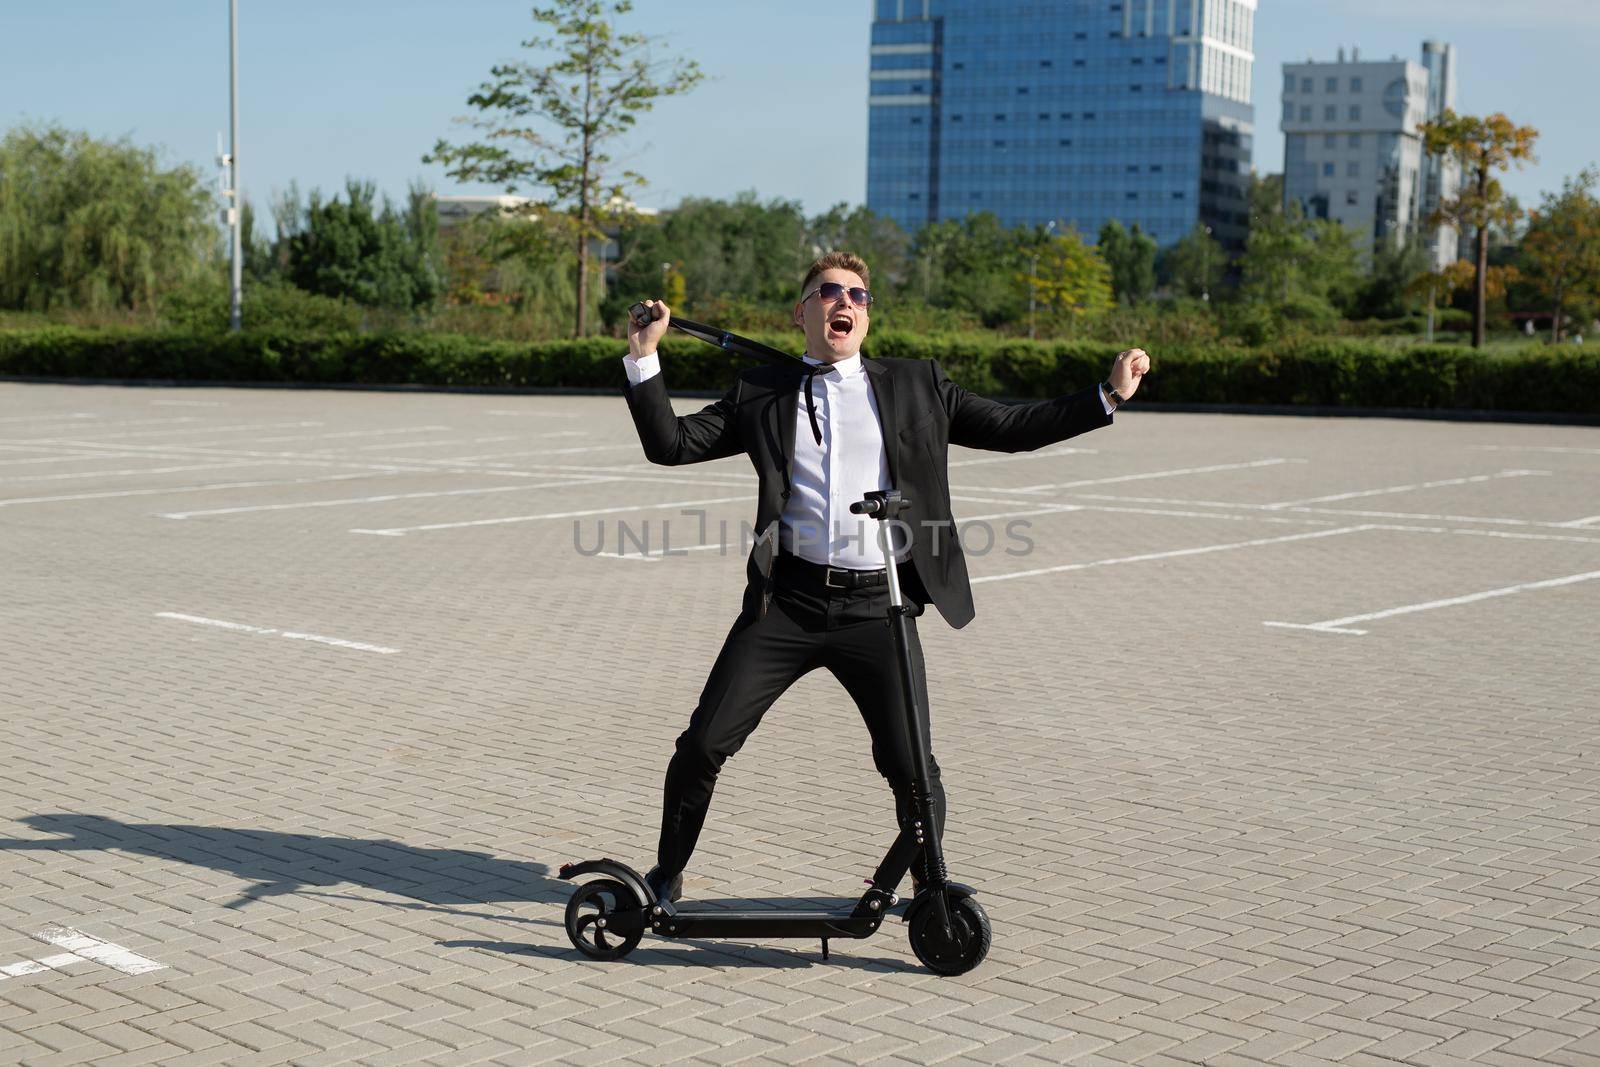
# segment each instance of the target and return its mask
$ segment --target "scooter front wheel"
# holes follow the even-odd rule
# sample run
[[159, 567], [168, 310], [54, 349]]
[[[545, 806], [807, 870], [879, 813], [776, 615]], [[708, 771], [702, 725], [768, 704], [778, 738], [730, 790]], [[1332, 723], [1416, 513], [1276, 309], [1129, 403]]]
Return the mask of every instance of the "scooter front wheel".
[[918, 959], [934, 973], [944, 976], [955, 976], [973, 970], [985, 959], [992, 943], [992, 929], [984, 909], [971, 897], [947, 898], [952, 936], [947, 938], [932, 906], [921, 906], [911, 921], [909, 936], [911, 946]]
[[585, 955], [595, 960], [614, 960], [626, 956], [642, 939], [642, 928], [621, 936], [609, 929], [611, 919], [618, 912], [643, 906], [632, 889], [622, 882], [614, 879], [598, 879], [580, 885], [568, 901], [565, 912], [565, 927], [570, 940], [577, 949]]

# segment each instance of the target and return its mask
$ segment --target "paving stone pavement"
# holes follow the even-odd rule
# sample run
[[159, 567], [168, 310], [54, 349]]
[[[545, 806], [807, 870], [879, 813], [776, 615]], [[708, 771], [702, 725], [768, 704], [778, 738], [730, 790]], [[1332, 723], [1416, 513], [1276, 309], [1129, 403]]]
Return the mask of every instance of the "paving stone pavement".
[[[993, 516], [994, 551], [969, 529], [979, 618], [963, 632], [924, 617], [937, 753], [951, 794], [951, 869], [978, 888], [995, 925], [995, 949], [977, 972], [943, 980], [918, 967], [898, 923], [861, 942], [752, 944], [647, 940], [625, 961], [581, 960], [563, 934], [561, 862], [605, 853], [649, 865], [664, 765], [738, 603], [743, 562], [713, 549], [661, 556], [661, 521], [670, 520], [674, 552], [709, 534], [753, 519], [753, 475], [744, 459], [673, 470], [644, 463], [620, 398], [0, 385], [0, 1063], [61, 1064], [1007, 1063], [1600, 1065], [1600, 429], [1568, 427], [1124, 412], [1113, 427], [1034, 454], [952, 453], [957, 516]], [[892, 835], [892, 806], [855, 711], [833, 680], [812, 674], [784, 697], [726, 771], [686, 890], [692, 898], [853, 894]], [[616, 541], [618, 520], [651, 533], [650, 555]], [[130, 972], [127, 953], [162, 966]]]

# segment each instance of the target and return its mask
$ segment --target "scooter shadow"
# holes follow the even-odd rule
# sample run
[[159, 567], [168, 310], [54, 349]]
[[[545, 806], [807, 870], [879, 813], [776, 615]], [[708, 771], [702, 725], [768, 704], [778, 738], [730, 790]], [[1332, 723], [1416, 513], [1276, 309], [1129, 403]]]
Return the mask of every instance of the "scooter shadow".
[[[651, 937], [622, 960], [609, 962], [620, 964], [714, 968], [801, 969], [816, 966], [839, 966], [888, 974], [919, 970], [916, 965], [892, 958], [856, 956], [850, 947], [868, 939], [830, 938], [829, 960], [821, 960], [819, 939], [762, 939], [749, 941], [690, 938], [660, 939]], [[772, 898], [697, 898], [680, 902], [680, 906], [691, 906], [697, 911], [732, 911], [813, 909], [848, 912], [855, 904], [855, 898], [812, 896]], [[589, 964], [607, 962], [590, 960], [568, 944], [556, 946], [473, 940], [439, 941], [442, 947], [473, 948], [515, 955], [571, 959]], [[898, 921], [879, 933], [892, 937]], [[793, 948], [780, 947], [773, 942], [792, 944]]]
[[[437, 942], [441, 947], [478, 949], [516, 956], [561, 959], [602, 966], [655, 966], [715, 969], [732, 967], [765, 970], [791, 970], [815, 967], [841, 967], [878, 973], [901, 973], [918, 970], [916, 966], [891, 958], [853, 956], [847, 949], [856, 939], [830, 939], [830, 958], [821, 960], [819, 948], [803, 949], [804, 941], [796, 940], [794, 949], [775, 948], [766, 943], [677, 939], [669, 942], [656, 941], [642, 944], [622, 960], [600, 961], [588, 959], [570, 945], [555, 946], [475, 940], [454, 940]], [[661, 948], [661, 944], [681, 945], [685, 947]]]

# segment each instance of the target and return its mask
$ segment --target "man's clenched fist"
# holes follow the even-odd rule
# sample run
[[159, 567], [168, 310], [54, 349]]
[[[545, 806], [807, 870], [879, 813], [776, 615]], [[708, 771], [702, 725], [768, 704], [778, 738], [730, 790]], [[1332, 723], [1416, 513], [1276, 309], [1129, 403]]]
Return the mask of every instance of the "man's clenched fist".
[[1141, 348], [1131, 348], [1120, 353], [1115, 360], [1108, 379], [1110, 386], [1125, 399], [1131, 398], [1136, 391], [1142, 378], [1150, 370], [1150, 356]]
[[655, 352], [660, 341], [667, 331], [670, 323], [670, 315], [668, 307], [664, 302], [657, 300], [648, 300], [643, 303], [656, 318], [642, 328], [629, 317], [628, 334], [630, 353], [634, 358]]

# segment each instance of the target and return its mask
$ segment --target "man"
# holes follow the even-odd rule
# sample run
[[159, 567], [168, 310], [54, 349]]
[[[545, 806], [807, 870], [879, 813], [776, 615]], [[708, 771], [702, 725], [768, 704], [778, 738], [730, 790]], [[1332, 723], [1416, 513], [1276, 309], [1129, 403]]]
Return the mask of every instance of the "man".
[[[646, 878], [658, 895], [678, 900], [684, 871], [702, 827], [720, 767], [740, 747], [769, 707], [800, 677], [819, 666], [832, 672], [853, 698], [869, 730], [875, 767], [890, 783], [901, 820], [909, 810], [913, 758], [904, 735], [904, 700], [887, 619], [886, 565], [869, 520], [850, 515], [849, 506], [870, 491], [898, 488], [909, 500], [910, 545], [897, 548], [906, 598], [934, 606], [957, 629], [974, 617], [966, 567], [951, 515], [946, 467], [948, 445], [1013, 452], [1036, 449], [1111, 423], [1114, 409], [1134, 395], [1150, 361], [1139, 348], [1120, 353], [1105, 384], [1053, 400], [1012, 406], [978, 397], [950, 381], [935, 360], [863, 360], [859, 349], [868, 331], [871, 302], [867, 264], [848, 252], [830, 252], [808, 269], [792, 317], [806, 336], [805, 364], [746, 369], [724, 397], [694, 414], [678, 418], [670, 406], [656, 349], [670, 322], [666, 304], [646, 301], [660, 315], [643, 328], [630, 323], [626, 397], [647, 459], [672, 466], [747, 453], [759, 476], [756, 545], [749, 556], [744, 600], [667, 770], [658, 859]], [[911, 650], [918, 689], [926, 693], [922, 650], [911, 618]], [[939, 828], [944, 826], [945, 797], [934, 761], [932, 787]]]

